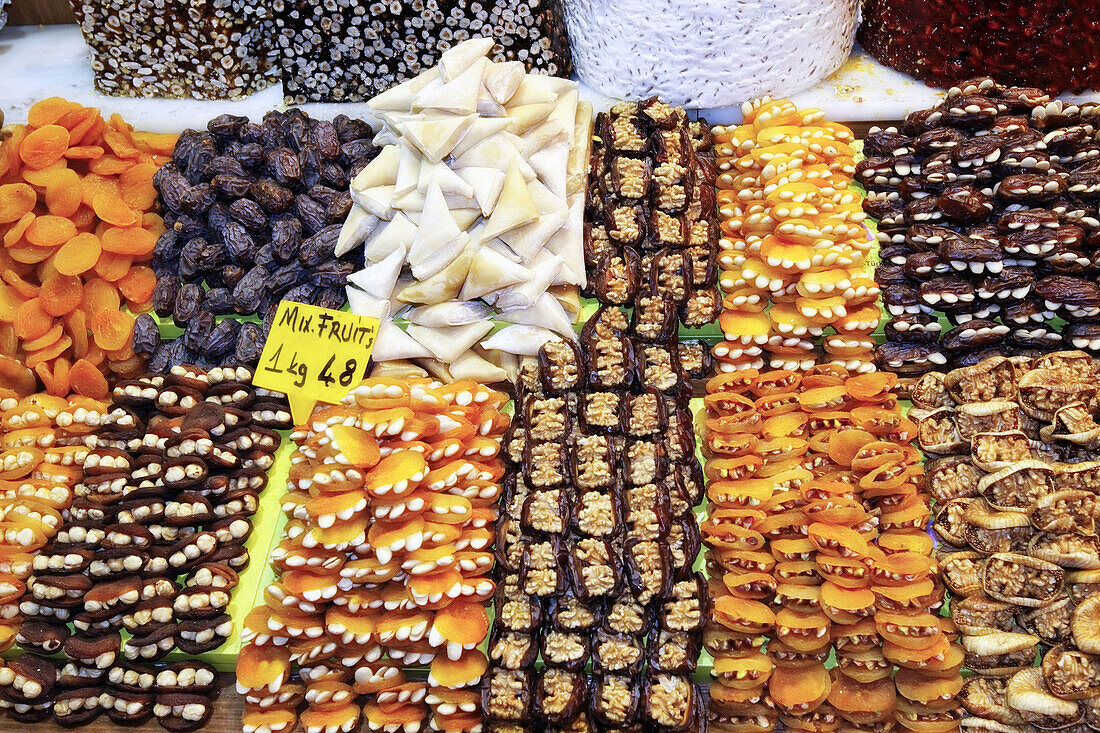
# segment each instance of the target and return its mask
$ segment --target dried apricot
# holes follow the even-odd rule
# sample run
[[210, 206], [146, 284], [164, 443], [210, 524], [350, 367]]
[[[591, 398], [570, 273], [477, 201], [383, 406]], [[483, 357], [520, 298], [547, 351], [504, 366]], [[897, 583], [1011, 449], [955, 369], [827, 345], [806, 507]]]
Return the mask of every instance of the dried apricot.
[[26, 364], [28, 368], [32, 369], [39, 364], [53, 359], [59, 356], [67, 349], [71, 346], [71, 338], [67, 336], [62, 336], [59, 340], [38, 351], [27, 351]]
[[157, 237], [151, 231], [138, 227], [113, 227], [107, 229], [103, 232], [102, 245], [104, 250], [118, 254], [123, 254], [135, 257], [143, 257], [150, 254], [154, 251]]
[[160, 156], [171, 156], [174, 150], [177, 138], [176, 134], [165, 133], [135, 132], [132, 135], [135, 146], [145, 152]]
[[90, 317], [101, 311], [119, 311], [121, 302], [118, 291], [112, 283], [99, 278], [93, 278], [84, 283], [84, 288], [81, 309]]
[[11, 322], [15, 319], [18, 309], [26, 299], [13, 287], [7, 284], [0, 284], [0, 322]]
[[132, 257], [117, 254], [107, 251], [102, 251], [94, 269], [97, 275], [103, 279], [111, 282], [115, 282], [122, 278], [128, 271], [132, 263]]
[[62, 216], [48, 215], [39, 216], [28, 226], [25, 236], [26, 241], [33, 245], [40, 247], [59, 247], [77, 235], [75, 226], [71, 220]]
[[140, 163], [130, 167], [119, 175], [119, 184], [122, 197], [126, 204], [136, 209], [144, 211], [151, 209], [156, 201], [157, 193], [153, 183], [153, 177], [158, 167], [150, 163]]
[[108, 388], [107, 381], [97, 367], [85, 359], [79, 359], [74, 363], [69, 371], [69, 380], [73, 391], [80, 395], [97, 399], [101, 399], [107, 395]]
[[83, 357], [87, 353], [89, 345], [88, 341], [87, 318], [84, 311], [77, 309], [68, 314], [65, 319], [65, 327], [69, 335], [73, 341], [73, 356], [77, 358]]
[[[141, 153], [133, 145], [128, 133], [124, 133], [114, 129], [106, 129], [103, 135], [103, 140], [119, 158], [130, 158], [137, 157]], [[114, 114], [111, 119], [112, 126], [118, 114]]]
[[8, 183], [0, 186], [0, 223], [16, 222], [34, 209], [37, 197], [32, 187], [24, 183]]
[[96, 110], [96, 113], [71, 131], [71, 143], [75, 145], [98, 145], [102, 142], [101, 137], [106, 125], [104, 121]]
[[134, 266], [121, 278], [116, 282], [119, 290], [129, 303], [144, 303], [150, 300], [156, 287], [156, 276], [153, 270], [146, 266]]
[[33, 298], [22, 304], [17, 311], [14, 323], [16, 334], [21, 340], [29, 340], [37, 338], [45, 334], [51, 328], [53, 321], [52, 316], [43, 309], [39, 298]]
[[43, 281], [39, 297], [43, 309], [48, 313], [54, 316], [62, 316], [76, 309], [81, 304], [83, 287], [80, 279], [74, 276], [56, 274]]
[[33, 127], [41, 127], [46, 125], [55, 124], [65, 115], [70, 112], [82, 108], [77, 103], [71, 102], [61, 97], [54, 96], [41, 100], [33, 105], [28, 111], [28, 123]]
[[101, 245], [98, 237], [88, 231], [76, 235], [59, 248], [53, 259], [56, 270], [63, 275], [79, 275], [92, 269], [98, 261], [101, 253]]
[[131, 340], [133, 329], [133, 320], [129, 315], [118, 310], [102, 310], [92, 316], [90, 320], [91, 331], [96, 344], [105, 351], [111, 351], [120, 349]]
[[44, 168], [60, 160], [69, 146], [70, 140], [69, 130], [58, 124], [49, 124], [38, 128], [30, 132], [23, 140], [19, 150], [21, 159], [28, 168], [35, 169]]
[[33, 372], [13, 357], [0, 355], [0, 384], [22, 396], [28, 395], [34, 392], [37, 387], [37, 383]]
[[89, 163], [89, 170], [94, 173], [104, 176], [118, 176], [135, 165], [133, 161], [116, 157], [110, 154], [105, 154]]
[[65, 154], [65, 158], [69, 160], [94, 160], [104, 156], [104, 148], [97, 146], [73, 146], [68, 149]]
[[7, 253], [14, 261], [25, 264], [37, 264], [47, 259], [53, 255], [53, 248], [35, 246], [24, 242], [20, 242], [7, 248]]
[[121, 227], [128, 227], [138, 223], [140, 219], [137, 213], [133, 211], [119, 195], [113, 194], [101, 188], [94, 193], [92, 203], [93, 210], [102, 221]]
[[23, 347], [27, 352], [36, 351], [47, 347], [58, 341], [63, 336], [63, 324], [58, 320], [44, 335], [38, 338], [24, 342]]
[[35, 219], [35, 214], [32, 212], [28, 212], [11, 226], [3, 236], [3, 242], [5, 246], [11, 246], [18, 242], [24, 235], [26, 230]]
[[45, 199], [47, 207], [52, 215], [64, 217], [71, 217], [77, 210], [82, 202], [82, 189], [79, 176], [75, 171], [66, 168], [46, 185]]

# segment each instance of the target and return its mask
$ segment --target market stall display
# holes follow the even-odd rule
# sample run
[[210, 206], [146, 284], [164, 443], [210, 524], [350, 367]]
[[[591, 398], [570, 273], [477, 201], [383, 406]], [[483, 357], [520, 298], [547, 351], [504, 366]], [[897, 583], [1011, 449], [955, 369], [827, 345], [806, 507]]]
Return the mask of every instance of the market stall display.
[[438, 730], [470, 730], [480, 722], [478, 685], [486, 668], [485, 654], [478, 648], [488, 632], [487, 604], [496, 588], [489, 578], [503, 464], [498, 454], [510, 418], [500, 412], [508, 397], [469, 380], [446, 385], [427, 380], [368, 379], [337, 405], [322, 407], [290, 435], [296, 446], [282, 508], [287, 518], [282, 541], [271, 555], [277, 578], [264, 589], [262, 601], [244, 620], [246, 642], [237, 664], [237, 689], [247, 699], [243, 722], [245, 732], [290, 730], [299, 720], [306, 731], [351, 731], [363, 723], [369, 730], [419, 730], [430, 723]]
[[1100, 69], [1093, 61], [1100, 52], [1100, 36], [1096, 32], [1100, 11], [1087, 0], [1004, 0], [994, 3], [977, 0], [864, 0], [858, 38], [861, 46], [886, 65], [946, 88], [958, 79], [980, 75], [993, 77], [1006, 84], [1036, 87], [1055, 93], [1071, 90], [1080, 92], [1100, 86]]
[[560, 0], [526, 0], [517, 3], [504, 0], [447, 3], [408, 1], [369, 3], [364, 0], [337, 0], [327, 3], [286, 0], [272, 4], [286, 104], [325, 101], [362, 102], [437, 65], [447, 51], [472, 38], [492, 39], [491, 62], [516, 62], [528, 71], [563, 77], [571, 76], [573, 68]]
[[186, 0], [182, 2], [150, 2], [138, 0], [69, 0], [93, 57], [91, 62], [96, 89], [107, 95], [168, 98], [235, 99], [277, 82], [278, 74], [274, 23], [268, 12], [268, 4], [257, 0]]
[[701, 2], [650, 3], [643, 0], [563, 0], [569, 35], [578, 76], [601, 93], [617, 99], [644, 99], [656, 94], [671, 103], [696, 108], [731, 106], [761, 95], [788, 95], [809, 87], [833, 73], [848, 59], [852, 49], [857, 9], [855, 0], [769, 0], [731, 3]]
[[847, 127], [827, 121], [820, 110], [800, 110], [788, 101], [764, 98], [744, 105], [745, 125], [713, 130], [717, 169], [717, 202], [721, 231], [718, 260], [723, 300], [720, 324], [725, 340], [714, 349], [721, 371], [765, 367], [804, 371], [819, 362], [836, 364], [853, 373], [873, 369], [873, 334], [879, 323], [878, 287], [864, 265], [874, 242], [862, 224], [861, 195], [851, 186], [855, 165], [854, 137]]
[[172, 153], [172, 159], [153, 178], [168, 229], [157, 239], [152, 265], [158, 279], [151, 303], [156, 312], [184, 330], [181, 338], [161, 343], [154, 328], [146, 324], [142, 346], [153, 371], [163, 372], [183, 362], [211, 366], [229, 362], [256, 365], [280, 300], [292, 300], [337, 309], [345, 304], [344, 284], [355, 265], [334, 255], [343, 223], [353, 204], [346, 190], [350, 180], [372, 160], [379, 150], [371, 143], [372, 132], [366, 123], [340, 115], [331, 122], [312, 119], [296, 108], [285, 113], [269, 112], [259, 124], [241, 116], [223, 115], [211, 120], [206, 131], [184, 130]]
[[[1100, 548], [1094, 527], [1100, 378], [1100, 105], [1053, 100], [1049, 92], [977, 76], [949, 89], [942, 103], [862, 139], [820, 110], [765, 96], [742, 105], [743, 124], [717, 127], [650, 91], [699, 107], [826, 73], [848, 54], [855, 2], [742, 3], [716, 8], [562, 0], [363, 3], [359, 1], [73, 3], [95, 53], [96, 87], [114, 94], [241, 97], [278, 76], [278, 48], [287, 100], [366, 100], [360, 107], [218, 115], [176, 136], [137, 132], [120, 117], [51, 96], [0, 135], [0, 714], [20, 723], [157, 725], [174, 732], [216, 727], [216, 699], [233, 665], [243, 733], [688, 733], [1005, 733], [1100, 728]], [[892, 3], [867, 1], [869, 44], [924, 22], [925, 1], [903, 20]], [[581, 81], [569, 80], [563, 8], [576, 32]], [[595, 115], [584, 81], [627, 90]], [[962, 68], [945, 45], [930, 79]], [[987, 63], [1010, 68], [1002, 48], [979, 45]], [[1079, 65], [1061, 83], [1085, 85], [1093, 70]], [[305, 305], [272, 330], [282, 301]], [[1031, 19], [1048, 32], [1057, 48], [1073, 35]], [[1028, 48], [1011, 61], [1032, 65], [1046, 49]], [[157, 23], [156, 44], [134, 44]]]
[[1080, 351], [1059, 351], [1035, 357], [991, 357], [971, 366], [923, 376], [913, 387], [911, 417], [918, 423], [918, 444], [931, 460], [927, 465], [927, 488], [937, 503], [934, 526], [943, 581], [950, 593], [951, 620], [961, 633], [966, 666], [974, 672], [957, 697], [969, 715], [961, 723], [969, 729], [1007, 725], [1027, 730], [1100, 721], [1095, 701], [1098, 682], [1097, 618], [1100, 560], [1094, 525], [1095, 484], [1097, 479], [1096, 366], [1093, 356]]
[[[413, 360], [441, 379], [473, 378], [488, 383], [515, 377], [517, 356], [533, 356], [554, 333], [573, 338], [580, 305], [576, 287], [586, 283], [582, 241], [583, 194], [591, 125], [591, 107], [580, 103], [576, 82], [524, 72], [522, 64], [489, 61], [492, 39], [474, 39], [444, 52], [439, 65], [371, 100], [367, 106], [383, 120], [377, 140], [386, 142], [377, 158], [351, 181], [351, 206], [337, 245], [335, 255], [364, 262], [365, 268], [350, 276], [347, 295], [353, 313], [375, 316], [383, 321], [373, 359], [383, 368]], [[490, 336], [492, 315], [513, 326]], [[408, 322], [404, 330], [393, 321], [397, 316]]]
[[157, 238], [166, 229], [155, 209], [154, 175], [170, 153], [177, 136], [136, 132], [116, 114], [105, 120], [98, 110], [54, 97], [40, 101], [31, 108], [29, 125], [17, 125], [0, 145], [0, 228], [3, 235], [0, 263], [0, 369], [14, 384], [37, 378], [50, 394], [64, 398], [72, 392], [100, 399], [107, 395], [108, 383], [104, 375], [133, 376], [141, 371], [146, 359], [132, 350], [133, 314], [150, 309], [157, 277], [149, 265]]
[[865, 141], [866, 158], [857, 165], [857, 180], [869, 189], [863, 208], [877, 220], [881, 262], [875, 277], [884, 290], [883, 306], [890, 318], [883, 329], [887, 340], [875, 350], [879, 367], [908, 376], [976, 363], [992, 355], [1048, 351], [1064, 345], [1090, 349], [1097, 331], [1092, 321], [1100, 311], [1100, 289], [1090, 276], [1098, 241], [1096, 161], [1100, 148], [1094, 140], [1094, 107], [1064, 104], [1035, 89], [1002, 86], [990, 79], [973, 79], [949, 90], [941, 106], [912, 113], [901, 129], [874, 130]]

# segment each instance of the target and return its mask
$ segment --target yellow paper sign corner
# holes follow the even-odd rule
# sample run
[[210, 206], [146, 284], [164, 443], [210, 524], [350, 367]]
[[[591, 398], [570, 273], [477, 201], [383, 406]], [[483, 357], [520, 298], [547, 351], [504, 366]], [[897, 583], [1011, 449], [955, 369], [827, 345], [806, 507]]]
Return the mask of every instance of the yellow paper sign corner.
[[281, 301], [255, 373], [254, 382], [257, 386], [286, 393], [296, 425], [307, 420], [317, 402], [336, 403], [368, 376], [370, 357], [379, 324], [379, 319], [290, 301]]

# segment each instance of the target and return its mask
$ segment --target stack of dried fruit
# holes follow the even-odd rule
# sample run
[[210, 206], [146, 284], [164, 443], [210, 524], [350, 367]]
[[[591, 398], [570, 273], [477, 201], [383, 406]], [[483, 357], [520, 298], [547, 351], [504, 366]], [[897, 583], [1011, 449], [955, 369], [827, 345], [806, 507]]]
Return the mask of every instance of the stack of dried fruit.
[[658, 294], [663, 301], [650, 304], [661, 320], [697, 328], [717, 319], [722, 299], [716, 287], [718, 226], [714, 209], [714, 166], [710, 154], [710, 129], [705, 120], [688, 121], [685, 111], [654, 99], [641, 103], [622, 103], [596, 118], [596, 142], [589, 173], [584, 244], [588, 278], [588, 291], [603, 302], [626, 306]]
[[[989, 79], [974, 79], [951, 89], [938, 107], [911, 113], [902, 128], [873, 131], [864, 142], [867, 159], [858, 163], [856, 179], [869, 189], [863, 210], [878, 220], [881, 261], [875, 276], [884, 291], [884, 307], [890, 318], [885, 327], [886, 342], [875, 350], [879, 367], [905, 375], [917, 375], [951, 366], [971, 365], [991, 356], [1048, 351], [1063, 344], [1100, 353], [1100, 287], [1094, 281], [1098, 258], [1097, 200], [1100, 196], [1100, 149], [1093, 137], [1099, 107], [1052, 101], [1042, 90], [1004, 87]], [[945, 315], [949, 326], [942, 326], [938, 314]]]
[[[60, 427], [95, 422], [84, 430], [86, 445], [65, 449], [84, 462], [61, 530], [38, 553], [18, 610], [27, 618], [19, 631], [18, 644], [31, 653], [9, 663], [10, 676], [0, 669], [0, 690], [19, 718], [52, 716], [63, 725], [85, 724], [104, 712], [116, 723], [139, 723], [155, 716], [166, 730], [189, 730], [202, 725], [211, 715], [215, 676], [212, 668], [202, 663], [154, 668], [146, 666], [177, 648], [188, 655], [217, 649], [233, 631], [233, 622], [225, 611], [249, 555], [245, 546], [252, 529], [251, 521], [281, 437], [273, 429], [288, 427], [289, 413], [278, 397], [251, 386], [251, 373], [242, 368], [201, 369], [180, 366], [166, 376], [152, 375], [117, 382], [112, 393], [112, 404], [103, 415], [76, 402], [55, 419]], [[52, 655], [63, 651], [68, 663], [63, 667], [35, 654]]]
[[[579, 349], [572, 341], [552, 341], [541, 348], [538, 365], [525, 364], [517, 387], [516, 418], [506, 451], [510, 466], [504, 498], [505, 515], [498, 530], [498, 595], [484, 693], [486, 715], [501, 731], [539, 723], [554, 731], [649, 728], [671, 731], [700, 730], [704, 710], [699, 690], [691, 680], [698, 660], [706, 603], [706, 581], [692, 569], [699, 549], [699, 532], [692, 509], [701, 497], [702, 485], [685, 397], [691, 396], [686, 372], [706, 371], [706, 348], [687, 347], [681, 357], [674, 340], [645, 341], [631, 333], [627, 318], [615, 305], [602, 308], [586, 326]], [[540, 654], [544, 668], [535, 671]]]
[[[524, 72], [523, 64], [490, 62], [493, 39], [478, 38], [456, 45], [443, 54], [439, 66], [372, 99], [368, 105], [384, 123], [379, 138], [389, 142], [374, 161], [351, 183], [352, 209], [340, 238], [337, 256], [353, 251], [365, 242], [360, 259], [366, 267], [349, 279], [348, 297], [352, 312], [378, 317], [382, 321], [373, 355], [375, 361], [408, 374], [428, 371], [444, 381], [468, 377], [485, 383], [514, 379], [520, 355], [531, 356], [555, 334], [572, 338], [580, 305], [576, 287], [585, 283], [581, 229], [585, 167], [591, 138], [591, 105], [580, 102], [576, 82]], [[492, 313], [515, 325], [488, 338]], [[391, 320], [401, 314], [410, 323], [404, 331]]]
[[[991, 358], [972, 366], [923, 376], [911, 390], [920, 447], [935, 457], [926, 467], [928, 489], [939, 504], [933, 526], [940, 541], [939, 561], [945, 584], [952, 594], [951, 617], [961, 633], [967, 667], [974, 671], [958, 698], [972, 717], [962, 721], [971, 730], [1024, 726], [1045, 729], [1100, 724], [1100, 634], [1100, 546], [1095, 535], [1095, 491], [1100, 475], [1095, 449], [1100, 427], [1096, 422], [1098, 373], [1091, 355], [1070, 350], [1036, 357]], [[1042, 650], [1042, 665], [1035, 667], [1036, 655]]]
[[[363, 718], [370, 730], [416, 731], [431, 724], [436, 731], [475, 731], [481, 724], [477, 686], [487, 666], [479, 647], [489, 629], [486, 605], [496, 589], [489, 577], [503, 464], [498, 454], [509, 419], [499, 411], [508, 397], [470, 381], [444, 385], [423, 380], [375, 379], [356, 387], [339, 405], [322, 408], [291, 435], [297, 445], [282, 509], [288, 518], [283, 539], [270, 560], [280, 576], [264, 590], [264, 602], [244, 620], [246, 642], [237, 664], [237, 687], [246, 698], [244, 731], [287, 731], [295, 725], [302, 702], [301, 722], [307, 731], [352, 731]], [[407, 668], [429, 667], [427, 681], [406, 679]]]
[[[878, 287], [863, 267], [873, 242], [864, 225], [859, 193], [849, 187], [855, 169], [852, 131], [841, 125], [826, 121], [820, 109], [798, 110], [790, 101], [765, 98], [744, 106], [745, 125], [714, 130], [720, 227], [719, 284], [724, 292], [723, 311], [719, 321], [726, 339], [713, 350], [722, 371], [765, 367], [804, 370], [820, 361], [842, 366], [853, 373], [872, 370], [873, 332], [879, 323]], [[820, 339], [824, 354], [817, 351]]]
[[68, 400], [41, 393], [23, 396], [5, 387], [0, 390], [0, 548], [0, 648], [6, 650], [14, 641], [21, 618], [19, 603], [32, 572], [37, 572], [39, 560], [33, 556], [54, 537], [72, 503], [74, 486], [83, 478], [82, 465], [86, 454], [85, 439], [96, 430], [106, 411], [106, 403], [77, 395]]
[[[704, 644], [715, 657], [710, 716], [711, 731], [771, 730], [778, 717], [788, 729], [812, 731], [842, 723], [855, 729], [887, 729], [896, 724], [909, 731], [950, 729], [957, 721], [953, 700], [961, 684], [962, 651], [952, 643], [951, 629], [934, 613], [943, 596], [935, 580], [930, 538], [922, 531], [929, 511], [921, 489], [919, 454], [909, 443], [917, 428], [901, 414], [894, 391], [898, 378], [881, 372], [850, 376], [842, 366], [818, 364], [805, 372], [740, 370], [715, 376], [708, 384], [703, 442], [711, 510], [703, 527], [709, 573], [724, 583], [711, 585], [712, 613]], [[837, 667], [830, 673], [824, 663], [835, 648]]]
[[26, 380], [26, 370], [32, 370], [50, 394], [64, 397], [71, 392], [100, 398], [105, 396], [107, 384], [99, 370], [127, 377], [141, 371], [145, 359], [131, 349], [133, 317], [119, 309], [124, 301], [132, 313], [149, 310], [156, 282], [153, 270], [144, 263], [152, 258], [155, 242], [165, 228], [159, 216], [151, 212], [157, 200], [152, 178], [175, 144], [175, 136], [135, 132], [117, 114], [105, 121], [96, 110], [55, 97], [36, 103], [28, 112], [29, 125], [15, 126], [10, 137], [0, 143], [0, 232], [4, 237], [0, 256], [0, 372], [13, 379]]
[[[256, 365], [279, 300], [292, 300], [338, 309], [345, 303], [344, 280], [356, 267], [333, 256], [341, 226], [352, 205], [346, 189], [351, 178], [377, 154], [368, 124], [340, 115], [332, 122], [314, 120], [295, 108], [285, 113], [269, 112], [259, 124], [242, 117], [222, 115], [209, 122], [207, 131], [186, 130], [180, 137], [169, 163], [154, 178], [168, 230], [157, 242], [153, 265], [159, 279], [152, 305], [160, 316], [170, 316], [185, 332], [182, 338], [162, 345], [157, 339], [142, 340], [143, 349], [153, 349], [150, 370], [160, 372], [183, 362], [211, 366], [227, 361]], [[229, 314], [260, 317], [262, 324], [218, 317]]]

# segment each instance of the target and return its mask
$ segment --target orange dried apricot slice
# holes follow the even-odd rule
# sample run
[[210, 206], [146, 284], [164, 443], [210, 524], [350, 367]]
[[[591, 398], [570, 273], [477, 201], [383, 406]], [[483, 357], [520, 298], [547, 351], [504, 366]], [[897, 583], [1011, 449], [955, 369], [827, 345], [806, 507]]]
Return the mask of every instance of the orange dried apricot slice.
[[105, 251], [133, 257], [144, 257], [153, 253], [157, 237], [150, 231], [139, 226], [122, 225], [108, 228], [102, 233], [102, 246]]
[[19, 149], [20, 158], [27, 167], [33, 169], [42, 169], [60, 160], [70, 144], [70, 131], [59, 124], [48, 124], [33, 130], [23, 139]]
[[158, 167], [151, 163], [140, 163], [129, 167], [119, 174], [119, 186], [122, 199], [128, 206], [140, 211], [147, 211], [153, 208], [157, 197], [157, 192], [153, 184], [153, 179]]
[[69, 276], [80, 275], [92, 269], [98, 261], [101, 253], [101, 245], [99, 239], [93, 233], [83, 232], [73, 237], [60, 247], [53, 258], [54, 266], [58, 273]]
[[106, 311], [115, 311], [119, 310], [121, 303], [117, 288], [111, 282], [98, 278], [93, 278], [85, 282], [81, 307], [89, 317], [99, 312]]
[[140, 217], [120, 196], [102, 188], [93, 193], [92, 207], [98, 217], [103, 221], [119, 227], [130, 227], [140, 222]]
[[45, 201], [48, 209], [53, 216], [70, 217], [75, 214], [82, 202], [82, 189], [79, 176], [75, 171], [67, 168], [61, 171], [46, 184]]
[[39, 296], [41, 305], [44, 311], [55, 317], [65, 315], [77, 308], [81, 302], [83, 293], [81, 281], [78, 277], [58, 274], [54, 274], [43, 281]]
[[38, 217], [28, 226], [24, 236], [27, 242], [38, 247], [59, 247], [77, 234], [76, 227], [71, 220], [62, 216], [44, 215]]
[[100, 256], [94, 267], [95, 273], [101, 278], [109, 282], [116, 282], [126, 275], [132, 264], [133, 258], [126, 255], [116, 254], [105, 250], [100, 253]]
[[137, 304], [148, 304], [155, 290], [157, 281], [155, 273], [151, 268], [144, 266], [132, 266], [124, 276], [117, 281], [117, 287], [124, 298], [133, 306]]
[[129, 342], [133, 331], [133, 319], [127, 314], [117, 310], [104, 310], [93, 315], [90, 321], [91, 332], [97, 345], [105, 351], [114, 351], [120, 349]]
[[86, 359], [78, 359], [69, 371], [69, 379], [73, 391], [80, 395], [96, 399], [103, 399], [108, 393], [108, 383], [98, 368]]
[[55, 124], [65, 115], [70, 112], [81, 108], [79, 104], [67, 100], [61, 97], [55, 96], [38, 101], [28, 109], [28, 124], [32, 127], [42, 127], [46, 125]]
[[52, 316], [43, 308], [39, 298], [32, 298], [21, 305], [16, 314], [14, 324], [16, 335], [23, 340], [31, 340], [45, 335], [52, 325], [53, 321]]
[[37, 196], [33, 188], [25, 183], [7, 183], [0, 186], [0, 223], [8, 223], [17, 221], [33, 210], [37, 200]]

